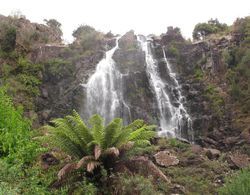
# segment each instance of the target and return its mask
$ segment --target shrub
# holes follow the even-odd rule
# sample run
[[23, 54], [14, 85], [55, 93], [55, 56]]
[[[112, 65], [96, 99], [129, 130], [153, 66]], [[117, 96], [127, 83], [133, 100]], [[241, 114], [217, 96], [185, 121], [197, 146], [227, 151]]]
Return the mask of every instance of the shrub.
[[168, 48], [168, 52], [169, 56], [173, 57], [178, 58], [180, 54], [177, 48], [172, 45]]
[[15, 27], [5, 25], [5, 28], [3, 36], [1, 40], [1, 50], [7, 53], [8, 53], [14, 50], [15, 49], [16, 41], [16, 28], [13, 28]]
[[195, 27], [193, 31], [193, 38], [198, 40], [203, 39], [209, 35], [215, 33], [222, 31], [224, 31], [228, 29], [227, 25], [225, 24], [220, 23], [217, 19], [212, 19], [205, 23], [198, 23]]
[[204, 75], [203, 72], [200, 68], [196, 68], [195, 70], [195, 74], [194, 74], [196, 79], [201, 80], [202, 80]]
[[77, 42], [79, 42], [81, 47], [83, 51], [92, 50], [95, 48], [102, 39], [104, 35], [101, 33], [96, 31], [93, 27], [86, 25], [81, 25], [78, 29], [73, 32], [73, 37], [75, 37]]
[[226, 181], [225, 186], [219, 189], [219, 194], [222, 195], [249, 195], [250, 193], [250, 168], [246, 169], [244, 169], [240, 171], [235, 175], [232, 177], [228, 177]]
[[46, 64], [45, 62], [48, 71], [51, 75], [59, 79], [60, 78], [67, 76], [71, 76], [73, 73], [73, 65], [69, 63], [69, 62], [62, 59], [57, 58], [55, 59], [49, 60]]

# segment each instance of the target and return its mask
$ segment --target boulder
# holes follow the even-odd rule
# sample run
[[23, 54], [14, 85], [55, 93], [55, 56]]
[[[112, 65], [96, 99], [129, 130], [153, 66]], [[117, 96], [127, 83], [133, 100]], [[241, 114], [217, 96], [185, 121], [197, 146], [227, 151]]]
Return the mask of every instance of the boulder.
[[195, 154], [201, 154], [203, 150], [203, 148], [201, 146], [197, 145], [196, 146], [195, 144], [191, 146], [191, 151]]
[[165, 150], [166, 151], [161, 151], [155, 154], [154, 156], [155, 160], [158, 165], [166, 167], [173, 166], [179, 164], [179, 161], [176, 156], [172, 155], [169, 151]]
[[244, 131], [240, 134], [240, 138], [246, 141], [246, 143], [250, 144], [250, 129]]
[[229, 155], [227, 160], [231, 168], [235, 169], [240, 168], [244, 168], [249, 166], [250, 164], [250, 157], [249, 159], [248, 155], [244, 154], [237, 153]]
[[204, 148], [205, 153], [206, 155], [210, 160], [217, 159], [220, 157], [221, 153], [219, 150], [210, 148]]

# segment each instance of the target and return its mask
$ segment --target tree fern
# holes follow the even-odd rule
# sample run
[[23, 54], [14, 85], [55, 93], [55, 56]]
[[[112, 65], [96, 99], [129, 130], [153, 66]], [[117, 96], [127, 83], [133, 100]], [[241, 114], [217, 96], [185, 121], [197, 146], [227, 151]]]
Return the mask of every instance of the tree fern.
[[80, 166], [86, 166], [87, 171], [91, 171], [104, 162], [108, 162], [111, 158], [107, 161], [107, 158], [111, 155], [118, 157], [120, 153], [120, 148], [123, 152], [132, 147], [141, 147], [146, 144], [150, 144], [150, 139], [155, 136], [154, 126], [149, 126], [144, 123], [143, 120], [137, 120], [126, 126], [122, 126], [123, 120], [117, 117], [104, 128], [104, 120], [98, 115], [94, 115], [90, 118], [87, 126], [76, 111], [73, 111], [73, 114], [65, 117], [56, 119], [52, 121], [52, 125], [47, 126], [49, 133], [48, 138], [49, 142], [62, 150], [68, 154], [80, 160], [78, 163], [67, 164], [59, 173], [60, 178], [67, 173], [80, 168]]

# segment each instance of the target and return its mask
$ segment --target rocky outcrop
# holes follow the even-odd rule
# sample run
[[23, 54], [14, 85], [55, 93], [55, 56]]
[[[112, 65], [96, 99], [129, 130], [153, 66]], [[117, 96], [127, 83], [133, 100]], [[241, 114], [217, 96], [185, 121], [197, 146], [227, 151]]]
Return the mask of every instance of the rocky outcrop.
[[103, 57], [106, 49], [109, 49], [113, 44], [113, 39], [108, 38], [100, 42], [95, 46], [96, 50], [87, 51], [83, 51], [76, 46], [75, 44], [70, 46], [64, 46], [55, 44], [49, 45], [43, 45], [33, 49], [29, 56], [33, 62], [43, 64], [44, 66], [44, 70], [42, 74], [41, 95], [36, 99], [37, 111], [40, 123], [45, 123], [52, 119], [50, 118], [62, 117], [72, 112], [73, 108], [74, 109], [81, 113], [85, 98], [84, 85], [81, 84], [86, 83], [90, 75], [95, 71], [96, 65]]

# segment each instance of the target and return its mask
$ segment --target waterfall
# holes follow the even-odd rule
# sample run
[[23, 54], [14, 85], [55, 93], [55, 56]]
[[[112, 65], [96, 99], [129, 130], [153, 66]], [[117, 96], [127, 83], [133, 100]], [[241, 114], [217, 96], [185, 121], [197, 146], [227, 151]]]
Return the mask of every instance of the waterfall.
[[118, 71], [115, 65], [115, 62], [112, 57], [114, 53], [119, 47], [118, 43], [120, 38], [116, 38], [116, 43], [115, 47], [110, 50], [106, 52], [105, 57], [97, 64], [96, 69], [93, 75], [89, 79], [86, 85], [84, 85], [86, 88], [86, 102], [85, 106], [86, 114], [89, 117], [94, 114], [99, 114], [105, 119], [105, 123], [107, 123], [116, 117], [120, 117], [129, 122], [131, 116], [129, 107], [126, 103], [123, 98], [123, 92], [122, 88], [123, 84], [123, 78], [122, 80], [123, 75]]
[[[192, 141], [193, 140], [192, 129], [192, 122], [191, 118], [187, 112], [183, 105], [184, 98], [181, 93], [181, 87], [178, 82], [176, 78], [176, 74], [172, 70], [170, 65], [166, 57], [164, 48], [162, 48], [163, 55], [163, 59], [166, 65], [166, 69], [172, 81], [173, 82], [165, 83], [160, 76], [158, 68], [158, 62], [154, 57], [152, 53], [150, 40], [145, 37], [140, 35], [141, 36], [137, 36], [138, 41], [140, 44], [143, 51], [145, 52], [146, 70], [147, 71], [151, 87], [155, 96], [158, 108], [159, 114], [159, 122], [160, 128], [159, 132], [158, 132], [160, 136], [177, 137], [184, 138], [188, 139]], [[165, 87], [172, 89], [172, 94], [167, 91]], [[174, 106], [171, 100], [173, 99], [178, 103]], [[177, 91], [177, 95], [173, 95], [173, 91]]]

